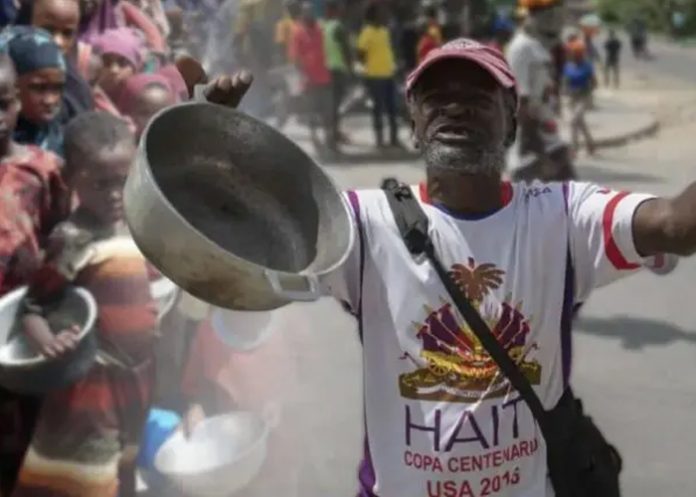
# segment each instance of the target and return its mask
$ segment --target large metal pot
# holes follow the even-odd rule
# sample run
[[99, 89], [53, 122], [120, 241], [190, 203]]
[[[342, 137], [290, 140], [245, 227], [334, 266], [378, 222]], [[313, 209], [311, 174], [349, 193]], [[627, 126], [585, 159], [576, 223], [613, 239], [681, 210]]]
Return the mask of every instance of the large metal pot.
[[321, 296], [319, 279], [344, 263], [353, 241], [354, 231], [347, 206], [326, 173], [290, 140], [269, 126], [239, 111], [206, 102], [190, 102], [166, 109], [156, 116], [146, 130], [140, 144], [137, 159], [125, 187], [125, 212], [132, 235], [143, 254], [165, 275], [190, 294], [220, 307], [242, 310], [272, 310], [293, 301], [313, 301]]
[[52, 359], [44, 357], [31, 346], [22, 330], [18, 329], [21, 324], [17, 318], [20, 304], [28, 289], [24, 286], [0, 298], [0, 385], [8, 390], [26, 394], [37, 395], [45, 393], [50, 390], [70, 385], [86, 374], [93, 364], [97, 351], [97, 344], [94, 329], [97, 316], [97, 308], [94, 298], [87, 290], [80, 288], [69, 288], [61, 302], [47, 317], [49, 323], [62, 323], [55, 326], [63, 328], [73, 324], [79, 325], [81, 330], [77, 347], [58, 358]]

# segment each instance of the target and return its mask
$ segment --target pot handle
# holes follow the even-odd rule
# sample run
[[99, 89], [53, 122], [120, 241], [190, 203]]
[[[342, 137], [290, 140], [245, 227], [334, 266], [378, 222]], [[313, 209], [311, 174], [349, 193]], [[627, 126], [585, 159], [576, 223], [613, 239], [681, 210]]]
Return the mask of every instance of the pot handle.
[[207, 86], [206, 84], [197, 84], [194, 86], [193, 93], [193, 97], [191, 100], [194, 102], [207, 102], [206, 97], [205, 99], [204, 91]]
[[[265, 269], [264, 274], [272, 289], [276, 296], [291, 301], [312, 302], [318, 300], [322, 295], [318, 279], [312, 275], [301, 275], [283, 276], [275, 271]], [[283, 283], [290, 283], [287, 288]]]

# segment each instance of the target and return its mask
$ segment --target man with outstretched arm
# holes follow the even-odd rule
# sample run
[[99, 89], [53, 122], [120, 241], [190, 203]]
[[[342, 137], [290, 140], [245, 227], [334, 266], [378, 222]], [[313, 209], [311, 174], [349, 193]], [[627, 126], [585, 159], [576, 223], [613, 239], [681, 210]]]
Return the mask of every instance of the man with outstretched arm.
[[[588, 298], [592, 290], [635, 272], [651, 257], [666, 253], [687, 256], [696, 252], [696, 182], [672, 199], [618, 191], [583, 182], [512, 183], [502, 180], [506, 148], [516, 139], [518, 96], [514, 77], [501, 52], [468, 39], [457, 39], [431, 52], [406, 80], [407, 97], [415, 143], [422, 154], [426, 181], [412, 190], [427, 214], [434, 249], [462, 291], [524, 374], [547, 411], [553, 408], [567, 389], [571, 368], [571, 324], [573, 309]], [[399, 497], [445, 496], [553, 497], [548, 477], [545, 441], [527, 406], [462, 319], [429, 261], [411, 256], [401, 237], [383, 190], [349, 191], [346, 195], [359, 236], [346, 263], [328, 280], [325, 291], [345, 303], [359, 320], [364, 353], [366, 452], [359, 473], [361, 496]], [[251, 83], [251, 76], [245, 72], [211, 81], [205, 92], [209, 101], [235, 107]]]

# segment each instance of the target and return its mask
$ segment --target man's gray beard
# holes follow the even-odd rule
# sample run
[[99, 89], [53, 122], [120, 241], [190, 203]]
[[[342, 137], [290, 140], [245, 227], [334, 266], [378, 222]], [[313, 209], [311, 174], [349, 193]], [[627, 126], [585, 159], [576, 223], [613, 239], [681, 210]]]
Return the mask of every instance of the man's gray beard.
[[432, 141], [424, 147], [423, 155], [428, 169], [456, 172], [466, 175], [485, 175], [492, 176], [499, 175], [505, 170], [506, 162], [506, 151], [504, 147], [499, 147], [486, 149], [482, 148], [462, 148], [450, 146], [436, 141]]

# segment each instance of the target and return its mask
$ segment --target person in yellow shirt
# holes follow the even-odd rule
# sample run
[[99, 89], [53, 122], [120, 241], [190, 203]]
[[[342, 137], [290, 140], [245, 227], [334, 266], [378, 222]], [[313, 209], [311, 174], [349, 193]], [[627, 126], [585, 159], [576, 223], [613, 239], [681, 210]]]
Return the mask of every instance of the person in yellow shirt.
[[372, 111], [374, 132], [377, 146], [381, 148], [384, 144], [383, 129], [383, 116], [386, 111], [389, 122], [390, 132], [390, 144], [396, 147], [400, 146], [398, 135], [396, 101], [396, 86], [394, 78], [396, 70], [396, 65], [389, 31], [386, 25], [386, 13], [382, 5], [373, 3], [368, 6], [365, 15], [365, 24], [359, 36], [357, 44], [358, 52], [363, 63], [366, 83], [373, 105]]

